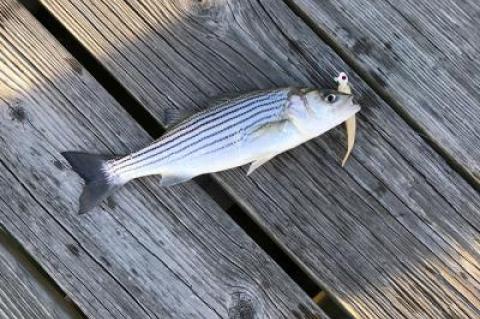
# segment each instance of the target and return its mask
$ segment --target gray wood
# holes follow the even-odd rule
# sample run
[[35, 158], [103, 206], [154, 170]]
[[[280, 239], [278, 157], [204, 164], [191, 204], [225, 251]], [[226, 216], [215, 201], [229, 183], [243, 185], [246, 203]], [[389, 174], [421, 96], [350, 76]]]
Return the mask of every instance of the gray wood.
[[425, 136], [431, 140], [476, 183], [480, 186], [480, 134], [478, 130], [480, 126], [480, 63], [478, 57], [480, 53], [478, 21], [480, 14], [480, 2], [468, 0], [459, 2], [454, 0], [430, 1], [426, 0], [386, 1], [355, 1], [345, 0], [337, 1], [291, 0], [303, 14], [334, 40], [375, 81], [379, 88], [389, 95], [397, 102], [399, 110], [416, 122]]
[[0, 222], [25, 248], [88, 317], [98, 318], [229, 318], [237, 316], [237, 311], [248, 311], [250, 318], [291, 318], [301, 313], [316, 318], [327, 318], [323, 313], [299, 287], [194, 183], [161, 190], [157, 178], [151, 178], [129, 184], [101, 207], [86, 215], [77, 215], [77, 203], [82, 185], [80, 178], [68, 167], [60, 151], [80, 149], [92, 152], [123, 154], [149, 142], [150, 138], [84, 69], [76, 60], [71, 57], [34, 18], [14, 1], [0, 1], [0, 132]]
[[214, 175], [222, 185], [275, 240], [318, 282], [358, 318], [479, 317], [479, 261], [480, 199], [478, 194], [461, 178], [387, 105], [346, 66], [283, 2], [270, 0], [230, 1], [120, 1], [41, 0], [46, 6], [161, 123], [166, 109], [173, 107], [188, 110], [205, 107], [212, 96], [224, 93], [287, 85], [333, 86], [332, 79], [339, 71], [348, 71], [364, 108], [359, 118], [358, 141], [351, 160], [343, 170], [338, 163], [344, 150], [342, 129], [338, 129], [288, 153], [277, 157], [249, 177], [245, 177], [246, 167]]
[[3, 230], [0, 225], [0, 318], [8, 319], [12, 318], [25, 319], [29, 318], [33, 319], [44, 318], [81, 318], [81, 314], [72, 307], [72, 306], [64, 297], [48, 280], [44, 275], [39, 272], [23, 253], [19, 251], [19, 247], [13, 241]]

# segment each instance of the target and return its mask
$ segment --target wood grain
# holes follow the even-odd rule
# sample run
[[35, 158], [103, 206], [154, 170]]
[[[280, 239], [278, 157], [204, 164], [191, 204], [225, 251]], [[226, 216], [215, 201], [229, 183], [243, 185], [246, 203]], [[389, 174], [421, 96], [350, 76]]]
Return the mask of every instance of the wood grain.
[[232, 318], [247, 305], [251, 318], [292, 318], [302, 313], [313, 318], [327, 318], [311, 300], [195, 183], [160, 190], [156, 177], [129, 184], [106, 203], [88, 215], [77, 216], [77, 202], [83, 184], [60, 155], [60, 151], [81, 149], [96, 153], [125, 153], [149, 142], [150, 138], [84, 69], [15, 1], [0, 1], [0, 148], [0, 222], [25, 248], [88, 317], [96, 318]]
[[363, 109], [360, 114], [356, 148], [345, 170], [340, 167], [339, 160], [344, 150], [344, 136], [339, 129], [276, 158], [247, 178], [245, 167], [216, 175], [216, 179], [237, 201], [315, 280], [328, 289], [339, 302], [358, 318], [390, 318], [447, 317], [474, 318], [479, 316], [480, 276], [479, 250], [480, 196], [460, 177], [325, 44], [283, 2], [270, 0], [231, 1], [227, 0], [193, 1], [182, 0], [157, 2], [151, 1], [41, 1], [120, 82], [162, 123], [165, 109], [174, 108], [188, 110], [205, 108], [213, 95], [277, 86], [292, 85], [334, 86], [332, 79], [340, 70], [348, 72]]
[[445, 0], [433, 2], [427, 0], [413, 1], [351, 1], [347, 0], [335, 1], [291, 0], [299, 9], [303, 16], [307, 17], [334, 40], [348, 55], [352, 56], [361, 68], [372, 77], [379, 87], [396, 101], [400, 110], [420, 127], [424, 135], [435, 143], [454, 162], [480, 186], [480, 134], [477, 128], [480, 127], [480, 63], [478, 59], [480, 35], [478, 31], [478, 20], [480, 16], [480, 3], [476, 1], [463, 1]]
[[0, 225], [0, 318], [5, 319], [15, 318], [22, 319], [52, 318], [56, 319], [65, 318], [82, 318], [80, 314], [65, 300], [63, 295], [56, 290], [44, 275], [40, 273], [28, 259], [20, 250], [18, 246], [4, 231]]

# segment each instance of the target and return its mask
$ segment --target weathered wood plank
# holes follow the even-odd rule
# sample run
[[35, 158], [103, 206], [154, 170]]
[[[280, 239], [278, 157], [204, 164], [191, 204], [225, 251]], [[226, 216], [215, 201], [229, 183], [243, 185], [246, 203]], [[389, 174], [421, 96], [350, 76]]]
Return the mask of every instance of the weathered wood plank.
[[427, 137], [435, 143], [455, 162], [480, 185], [480, 134], [478, 130], [480, 126], [480, 76], [478, 20], [480, 16], [480, 2], [445, 0], [432, 2], [427, 0], [387, 1], [352, 1], [346, 0], [336, 1], [290, 0], [309, 18], [336, 41], [367, 72], [373, 77], [379, 86], [395, 99], [401, 109], [421, 127]]
[[8, 236], [0, 226], [0, 318], [8, 319], [12, 318], [25, 319], [29, 318], [33, 319], [42, 318], [81, 318], [81, 313], [75, 310], [52, 285], [44, 275], [40, 273], [18, 249], [17, 245]]
[[343, 150], [341, 130], [337, 130], [275, 159], [247, 179], [244, 168], [214, 175], [233, 197], [320, 283], [357, 317], [374, 318], [462, 317], [473, 318], [479, 316], [480, 266], [479, 261], [480, 199], [478, 194], [461, 178], [394, 112], [367, 86], [282, 2], [270, 0], [230, 1], [163, 1], [161, 5], [153, 1], [61, 1], [41, 0], [48, 8], [123, 84], [161, 122], [165, 108], [193, 109], [205, 107], [212, 95], [290, 84], [332, 86], [332, 77], [340, 70], [349, 71], [357, 94], [361, 96], [364, 108], [360, 115], [358, 142], [346, 171], [337, 164]]
[[130, 184], [105, 205], [91, 214], [77, 216], [77, 203], [82, 184], [78, 176], [67, 167], [59, 151], [83, 149], [93, 152], [122, 154], [147, 143], [151, 139], [83, 68], [15, 1], [0, 1], [0, 149], [0, 223], [20, 242], [86, 315], [93, 318], [232, 318], [240, 310], [249, 314], [250, 318], [292, 318], [302, 313], [315, 318], [327, 318], [311, 300], [195, 183], [159, 190], [158, 179], [152, 178]]

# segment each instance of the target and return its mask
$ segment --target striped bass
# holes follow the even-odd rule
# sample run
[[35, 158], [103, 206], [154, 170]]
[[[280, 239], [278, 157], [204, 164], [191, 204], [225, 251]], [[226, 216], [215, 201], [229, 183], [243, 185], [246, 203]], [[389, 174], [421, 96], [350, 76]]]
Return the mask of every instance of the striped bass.
[[221, 171], [244, 165], [250, 164], [247, 175], [277, 155], [320, 135], [350, 118], [360, 110], [359, 106], [353, 103], [352, 95], [325, 89], [299, 89], [290, 87], [250, 93], [231, 100], [215, 103], [209, 108], [190, 117], [176, 125], [157, 140], [141, 150], [117, 159], [108, 157], [77, 152], [66, 152], [62, 153], [72, 167], [87, 183], [80, 197], [79, 213], [84, 213], [90, 210], [127, 182], [140, 177], [159, 174], [161, 186], [169, 186], [187, 181], [198, 175]]

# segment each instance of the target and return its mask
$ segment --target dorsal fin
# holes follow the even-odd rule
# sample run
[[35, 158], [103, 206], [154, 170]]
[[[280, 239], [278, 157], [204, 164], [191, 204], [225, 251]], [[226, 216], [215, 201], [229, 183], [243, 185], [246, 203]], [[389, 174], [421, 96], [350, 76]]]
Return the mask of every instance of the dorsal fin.
[[244, 96], [244, 94], [238, 93], [224, 93], [226, 94], [222, 94], [213, 98], [210, 104], [213, 105], [221, 104], [236, 99], [236, 98]]
[[196, 113], [196, 111], [194, 110], [186, 111], [182, 111], [177, 109], [171, 108], [170, 108], [163, 111], [163, 119], [164, 126], [168, 129], [169, 129], [175, 126], [180, 123], [184, 120]]

